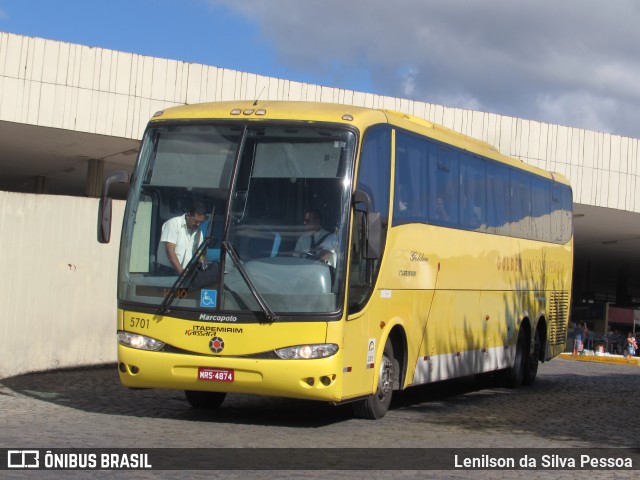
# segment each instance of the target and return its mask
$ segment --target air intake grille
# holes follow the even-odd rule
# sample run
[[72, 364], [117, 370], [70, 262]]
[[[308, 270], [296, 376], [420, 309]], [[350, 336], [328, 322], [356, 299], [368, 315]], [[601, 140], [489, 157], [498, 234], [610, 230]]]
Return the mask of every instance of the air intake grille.
[[566, 292], [551, 292], [549, 303], [548, 317], [549, 327], [549, 345], [564, 345], [566, 340], [568, 321], [569, 299], [569, 294]]

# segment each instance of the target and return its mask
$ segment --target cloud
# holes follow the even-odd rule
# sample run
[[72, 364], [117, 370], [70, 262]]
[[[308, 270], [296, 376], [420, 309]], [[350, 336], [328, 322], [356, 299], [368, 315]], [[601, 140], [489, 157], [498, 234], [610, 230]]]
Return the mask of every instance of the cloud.
[[[522, 0], [460, 0], [443, 2], [439, 0], [324, 0], [320, 2], [293, 0], [208, 0], [213, 5], [226, 8], [254, 22], [276, 53], [276, 60], [290, 70], [320, 74], [333, 73], [331, 80], [341, 81], [336, 72], [347, 71], [343, 79], [356, 79], [359, 73], [370, 80], [374, 93], [408, 98], [456, 107], [476, 109], [525, 118], [640, 137], [640, 57], [636, 54], [640, 39], [640, 4], [634, 0], [603, 2], [599, 0]], [[348, 85], [331, 83], [340, 88], [355, 88]]]

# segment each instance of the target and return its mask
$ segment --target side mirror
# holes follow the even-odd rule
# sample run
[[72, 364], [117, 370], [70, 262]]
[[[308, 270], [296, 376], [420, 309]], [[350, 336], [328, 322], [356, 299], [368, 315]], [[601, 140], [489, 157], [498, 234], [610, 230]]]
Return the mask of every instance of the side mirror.
[[102, 196], [99, 202], [98, 221], [97, 239], [99, 243], [105, 244], [110, 242], [112, 218], [112, 199], [109, 197]]
[[118, 171], [108, 176], [105, 180], [103, 185], [102, 194], [99, 203], [97, 234], [98, 243], [109, 243], [111, 235], [112, 215], [112, 199], [107, 194], [112, 183], [128, 183], [129, 179], [128, 173], [124, 171]]
[[382, 237], [381, 222], [381, 214], [378, 212], [366, 212], [366, 220], [367, 224], [365, 245], [363, 251], [363, 257], [366, 259], [379, 259], [381, 256]]
[[354, 207], [358, 204], [364, 204], [365, 210], [364, 218], [365, 222], [364, 231], [364, 243], [362, 246], [362, 254], [364, 259], [378, 259], [381, 257], [382, 243], [382, 237], [381, 214], [378, 212], [372, 212], [372, 203], [369, 194], [361, 190], [355, 190], [353, 197], [353, 203]]

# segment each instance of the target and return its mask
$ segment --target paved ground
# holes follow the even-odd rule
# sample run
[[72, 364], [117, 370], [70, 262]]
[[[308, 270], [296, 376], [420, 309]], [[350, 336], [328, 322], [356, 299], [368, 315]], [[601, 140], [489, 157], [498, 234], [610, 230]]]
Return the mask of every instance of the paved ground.
[[[231, 394], [219, 410], [212, 412], [195, 411], [189, 407], [181, 392], [154, 390], [129, 390], [120, 386], [115, 367], [31, 374], [0, 381], [0, 447], [7, 448], [94, 448], [264, 447], [287, 448], [301, 447], [364, 448], [561, 448], [574, 447], [587, 452], [596, 447], [639, 447], [635, 418], [640, 412], [640, 367], [628, 364], [596, 363], [558, 359], [542, 365], [535, 386], [513, 390], [498, 388], [481, 388], [472, 378], [411, 389], [397, 396], [390, 412], [378, 422], [352, 419], [348, 406], [333, 407], [319, 403]], [[532, 472], [419, 472], [403, 472], [403, 478], [422, 478], [444, 476], [454, 478], [524, 478]], [[211, 478], [211, 472], [168, 472], [166, 478]], [[269, 472], [253, 472], [253, 478], [296, 478], [295, 471], [276, 475]], [[581, 472], [603, 478], [624, 478], [628, 472]], [[318, 472], [305, 473], [306, 478], [336, 478], [336, 472]], [[367, 472], [368, 478], [397, 478], [396, 472]], [[563, 471], [553, 472], [553, 478], [575, 478], [580, 472]], [[240, 472], [225, 472], [217, 478], [247, 478]], [[362, 478], [362, 472], [345, 472], [342, 478]], [[98, 471], [82, 477], [101, 476]], [[34, 472], [45, 475], [57, 472]]]

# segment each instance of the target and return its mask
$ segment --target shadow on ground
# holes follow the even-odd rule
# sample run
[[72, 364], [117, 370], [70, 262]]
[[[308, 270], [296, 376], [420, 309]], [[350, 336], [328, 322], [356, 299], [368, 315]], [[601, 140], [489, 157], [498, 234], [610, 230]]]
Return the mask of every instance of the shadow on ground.
[[[637, 447], [635, 435], [628, 435], [628, 423], [640, 409], [640, 396], [637, 391], [640, 369], [634, 367], [555, 360], [540, 367], [538, 379], [533, 386], [513, 390], [481, 385], [472, 377], [412, 388], [395, 395], [391, 410], [381, 422], [423, 422], [426, 430], [435, 425], [456, 426], [470, 431], [505, 432], [512, 434], [520, 431], [555, 440], [582, 441], [605, 447]], [[229, 395], [219, 410], [207, 411], [191, 409], [182, 391], [150, 390], [130, 390], [120, 385], [115, 365], [96, 368], [48, 372], [17, 376], [0, 381], [0, 393], [7, 395], [21, 394], [39, 400], [93, 413], [217, 423], [280, 426], [299, 428], [317, 428], [352, 420], [350, 405], [332, 406], [325, 403], [247, 395]]]

